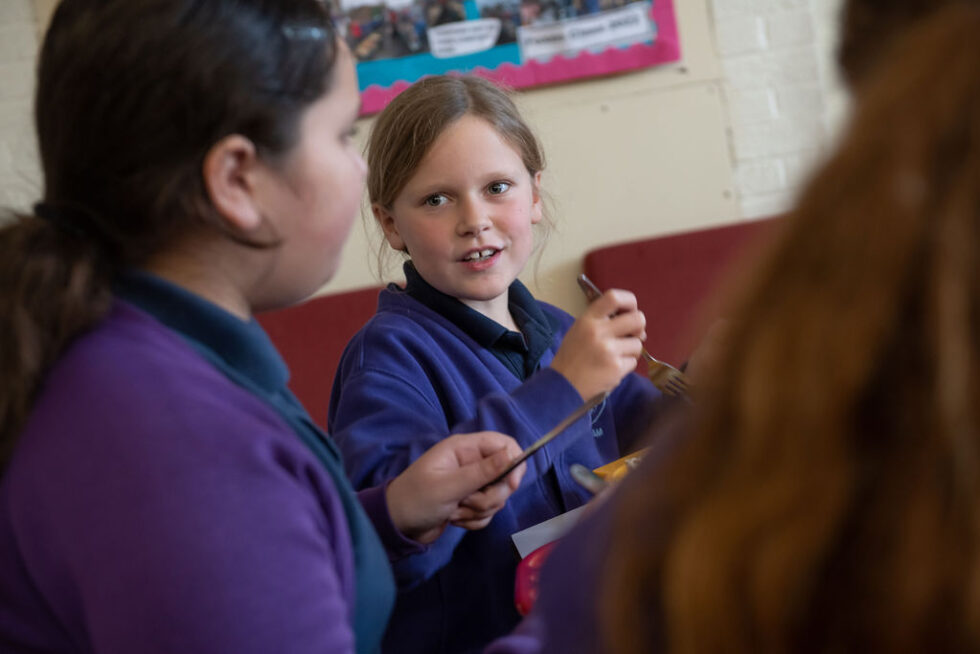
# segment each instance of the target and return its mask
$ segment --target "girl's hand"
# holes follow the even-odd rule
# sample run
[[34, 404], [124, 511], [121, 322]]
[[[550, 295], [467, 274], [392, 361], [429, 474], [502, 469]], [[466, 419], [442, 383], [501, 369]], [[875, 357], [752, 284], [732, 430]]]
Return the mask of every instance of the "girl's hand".
[[551, 366], [565, 377], [576, 389], [583, 398], [591, 397], [598, 393], [612, 391], [627, 374], [634, 370], [642, 349], [642, 342], [645, 338], [645, 315], [638, 310], [636, 297], [632, 292], [616, 289], [610, 289], [588, 305], [585, 311], [567, 332]]
[[452, 435], [431, 447], [388, 485], [385, 493], [390, 515], [395, 526], [406, 536], [424, 544], [434, 542], [450, 522], [468, 529], [478, 529], [485, 526], [518, 486], [526, 468], [522, 463], [502, 481], [490, 487], [483, 488], [507, 467], [511, 461], [521, 454], [521, 449], [513, 438], [497, 432], [478, 432]]

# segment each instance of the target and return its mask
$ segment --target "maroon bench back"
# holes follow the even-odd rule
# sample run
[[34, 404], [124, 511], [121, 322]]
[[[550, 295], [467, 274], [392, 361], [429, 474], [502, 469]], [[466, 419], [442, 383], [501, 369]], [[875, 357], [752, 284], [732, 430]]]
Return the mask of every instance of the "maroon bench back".
[[318, 425], [325, 428], [329, 401], [334, 376], [344, 349], [351, 338], [375, 313], [380, 286], [315, 297], [301, 304], [261, 314], [257, 318], [282, 356], [290, 370], [290, 387]]
[[584, 271], [601, 290], [614, 287], [632, 291], [637, 295], [639, 307], [647, 317], [647, 334], [646, 349], [654, 356], [677, 366], [685, 361], [699, 340], [704, 329], [722, 311], [713, 294], [743, 256], [750, 256], [772, 229], [778, 218], [767, 218], [752, 221], [605, 246], [588, 252], [584, 261]]

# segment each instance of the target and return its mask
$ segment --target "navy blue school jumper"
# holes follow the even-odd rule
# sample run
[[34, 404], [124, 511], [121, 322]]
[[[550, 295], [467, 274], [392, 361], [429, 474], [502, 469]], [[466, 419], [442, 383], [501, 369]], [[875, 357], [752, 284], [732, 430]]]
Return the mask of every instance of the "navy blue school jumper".
[[[511, 435], [525, 448], [578, 407], [584, 400], [562, 375], [548, 367], [574, 317], [534, 298], [518, 280], [510, 288], [511, 312], [524, 334], [512, 333], [427, 284], [406, 264], [407, 291], [392, 285], [380, 293], [377, 313], [354, 337], [344, 352], [334, 383], [328, 419], [330, 431], [342, 453], [349, 478], [356, 489], [372, 487], [391, 480], [432, 445], [450, 434], [492, 430]], [[435, 654], [475, 651], [513, 628], [519, 620], [513, 597], [515, 568], [518, 560], [510, 534], [584, 504], [590, 495], [569, 476], [569, 466], [577, 462], [592, 469], [631, 451], [635, 437], [643, 431], [661, 395], [645, 377], [631, 373], [600, 406], [531, 458], [522, 485], [486, 528], [475, 532], [452, 526], [425, 552], [394, 563], [399, 593], [382, 651]], [[523, 343], [530, 370], [522, 370], [512, 352]], [[502, 332], [495, 340], [493, 325]]]

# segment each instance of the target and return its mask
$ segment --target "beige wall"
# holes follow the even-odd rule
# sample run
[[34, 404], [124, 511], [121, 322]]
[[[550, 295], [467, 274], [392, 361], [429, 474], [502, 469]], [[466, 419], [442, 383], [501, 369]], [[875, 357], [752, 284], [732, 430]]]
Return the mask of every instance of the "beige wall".
[[0, 0], [0, 207], [22, 209], [31, 205], [38, 198], [40, 173], [35, 144], [31, 107], [34, 82], [34, 66], [38, 40], [33, 0]]
[[57, 4], [58, 0], [34, 0], [35, 4], [35, 9], [38, 22], [39, 31], [43, 30], [44, 26], [46, 26], [49, 20], [54, 7]]
[[[573, 280], [587, 251], [595, 247], [630, 239], [731, 222], [786, 208], [795, 191], [795, 177], [784, 173], [793, 157], [809, 161], [814, 146], [809, 121], [786, 124], [785, 112], [775, 116], [778, 134], [759, 122], [773, 102], [757, 102], [757, 98], [794, 96], [816, 76], [807, 74], [813, 60], [828, 61], [839, 0], [739, 0], [675, 0], [683, 56], [681, 62], [611, 77], [523, 91], [517, 101], [542, 139], [549, 164], [543, 181], [554, 202], [553, 216], [558, 227], [545, 247], [537, 277], [530, 265], [522, 278], [538, 296], [576, 313], [584, 306]], [[378, 239], [369, 220], [354, 229], [338, 274], [324, 290], [328, 292], [380, 283], [375, 274]], [[768, 71], [765, 92], [732, 90], [739, 74], [753, 82], [755, 70]], [[32, 0], [39, 30], [46, 24], [56, 0]], [[768, 26], [766, 36], [757, 43], [741, 25]], [[820, 111], [828, 92], [817, 91], [816, 102], [792, 103]], [[362, 144], [370, 128], [371, 118], [359, 126]], [[40, 191], [40, 178], [26, 184]], [[746, 129], [756, 140], [745, 138]]]

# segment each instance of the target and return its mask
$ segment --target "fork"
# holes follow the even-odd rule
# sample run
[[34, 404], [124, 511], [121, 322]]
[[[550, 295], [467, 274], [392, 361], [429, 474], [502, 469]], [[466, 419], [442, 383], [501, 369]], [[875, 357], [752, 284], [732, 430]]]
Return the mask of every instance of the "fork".
[[[690, 392], [691, 384], [684, 373], [671, 365], [652, 356], [644, 347], [640, 352], [647, 363], [647, 375], [656, 388], [669, 395], [690, 401]], [[583, 273], [578, 276], [577, 281], [590, 303], [600, 296], [601, 292], [589, 278]]]

